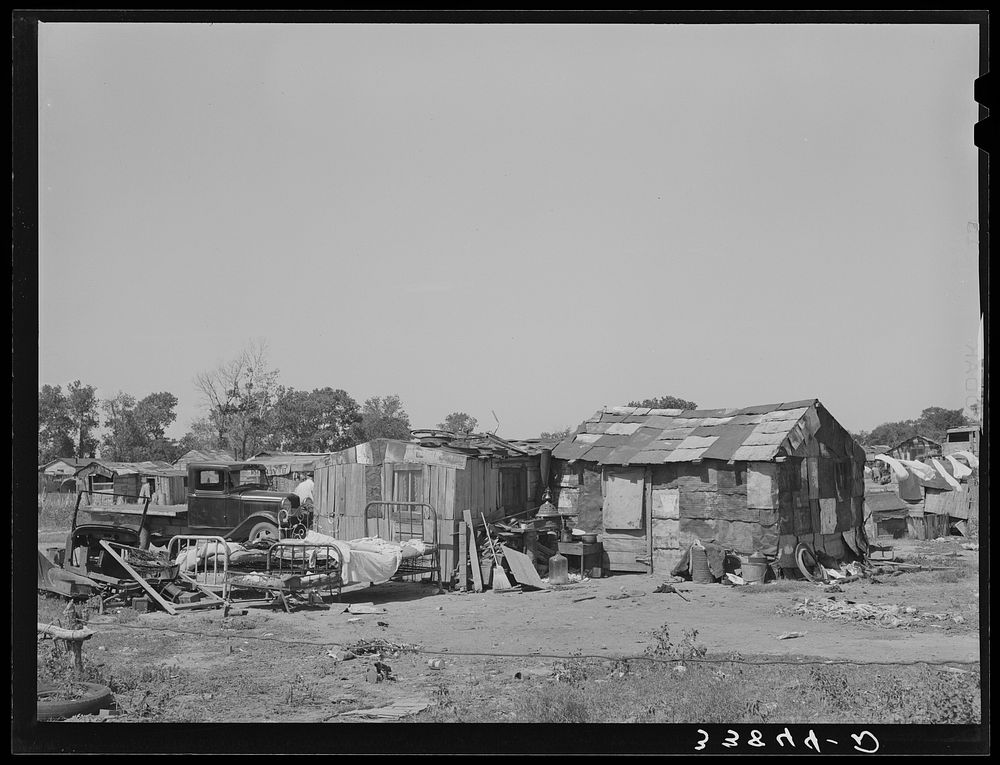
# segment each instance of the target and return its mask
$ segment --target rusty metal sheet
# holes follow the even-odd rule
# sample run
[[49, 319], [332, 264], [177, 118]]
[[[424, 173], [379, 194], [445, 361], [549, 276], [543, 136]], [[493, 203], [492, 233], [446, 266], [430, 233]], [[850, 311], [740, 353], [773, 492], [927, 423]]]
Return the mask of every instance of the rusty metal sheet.
[[725, 433], [718, 438], [702, 455], [702, 459], [719, 459], [730, 460], [737, 449], [742, 446], [747, 437], [753, 432], [756, 426], [751, 424], [734, 425], [730, 424], [726, 429]]
[[612, 423], [593, 423], [589, 422], [585, 424], [585, 432], [590, 433], [605, 434]]
[[734, 452], [731, 459], [737, 461], [768, 461], [774, 458], [778, 450], [778, 445], [763, 445], [757, 446], [747, 445], [743, 445]]
[[641, 427], [641, 422], [620, 422], [611, 424], [605, 433], [611, 434], [628, 436], [632, 434]]
[[654, 449], [650, 448], [641, 451], [630, 459], [630, 464], [664, 464], [668, 455], [671, 453], [671, 450]]
[[609, 413], [619, 415], [631, 415], [636, 413], [636, 407], [620, 406], [614, 406], [605, 408], [605, 413]]
[[700, 458], [707, 448], [684, 449], [678, 448], [671, 452], [667, 457], [665, 462], [689, 462]]
[[695, 427], [683, 427], [673, 426], [663, 430], [658, 440], [682, 440], [692, 433], [695, 429]]
[[654, 428], [641, 428], [623, 445], [614, 449], [613, 451], [604, 462], [604, 464], [625, 464], [631, 461], [633, 457], [642, 451], [654, 441], [659, 434], [658, 430]]
[[808, 409], [805, 407], [783, 410], [776, 410], [763, 415], [763, 421], [776, 421], [797, 420], [803, 416]]
[[591, 446], [583, 458], [588, 461], [599, 462], [606, 460], [615, 447], [595, 446]]
[[578, 443], [563, 441], [554, 448], [553, 453], [553, 457], [557, 459], [568, 460], [574, 460], [579, 459], [592, 448], [592, 444], [582, 443]]
[[761, 405], [746, 407], [739, 410], [739, 414], [744, 414], [749, 415], [758, 414], [762, 415], [775, 410], [775, 409], [779, 408], [780, 404], [767, 404], [765, 405]]
[[779, 433], [788, 434], [795, 426], [798, 420], [770, 420], [764, 419], [756, 428], [756, 432], [763, 433]]
[[594, 444], [594, 446], [615, 448], [624, 444], [628, 441], [628, 436], [612, 434], [608, 433], [600, 436]]
[[739, 414], [732, 417], [729, 422], [729, 425], [734, 426], [741, 425], [754, 425], [758, 424], [762, 421], [763, 415], [759, 414]]
[[809, 408], [818, 404], [818, 399], [812, 398], [798, 401], [783, 403], [776, 408], [778, 409], [785, 410], [790, 409]]
[[690, 450], [695, 449], [700, 450], [704, 450], [711, 446], [717, 439], [717, 436], [699, 436], [691, 434], [677, 446], [677, 450]]
[[785, 439], [788, 433], [766, 433], [760, 431], [760, 426], [758, 426], [744, 441], [745, 446], [761, 446], [780, 445]]
[[525, 554], [501, 545], [501, 549], [510, 569], [511, 574], [519, 585], [540, 589], [547, 589], [547, 585], [540, 578], [530, 558]]

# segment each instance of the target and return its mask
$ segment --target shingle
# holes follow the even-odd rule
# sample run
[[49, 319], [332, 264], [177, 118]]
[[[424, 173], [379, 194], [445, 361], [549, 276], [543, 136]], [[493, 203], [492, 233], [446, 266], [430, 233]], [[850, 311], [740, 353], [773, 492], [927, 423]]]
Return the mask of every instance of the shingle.
[[665, 463], [666, 459], [671, 452], [667, 450], [649, 449], [640, 452], [631, 459], [631, 464], [661, 464]]
[[554, 448], [552, 453], [554, 458], [565, 460], [574, 460], [579, 459], [592, 448], [592, 445], [587, 443], [576, 443], [567, 441], [563, 441]]
[[620, 446], [624, 444], [628, 441], [628, 437], [625, 435], [613, 434], [608, 433], [608, 434], [603, 435], [595, 442], [595, 446], [600, 447], [610, 447], [612, 448]]
[[733, 454], [731, 459], [735, 461], [770, 461], [777, 453], [778, 449], [777, 445], [752, 446], [744, 445], [737, 449]]
[[632, 434], [641, 427], [641, 422], [636, 422], [632, 423], [628, 422], [613, 423], [606, 431], [609, 434], [631, 435]]

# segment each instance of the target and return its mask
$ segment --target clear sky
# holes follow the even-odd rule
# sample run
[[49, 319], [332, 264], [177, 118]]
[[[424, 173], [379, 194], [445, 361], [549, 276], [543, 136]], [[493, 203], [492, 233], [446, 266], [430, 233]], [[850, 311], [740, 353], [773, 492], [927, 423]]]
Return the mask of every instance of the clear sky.
[[708, 407], [733, 407], [817, 397], [851, 431], [917, 416], [925, 406], [963, 407], [978, 333], [978, 198], [973, 81], [979, 75], [978, 29], [971, 25], [429, 25], [101, 24], [47, 23], [39, 31], [39, 384], [95, 384], [100, 396], [170, 391], [180, 399], [175, 438], [202, 412], [194, 376], [236, 356], [250, 340], [264, 340], [282, 384], [300, 389], [343, 388], [357, 399], [397, 393], [416, 427], [433, 427], [451, 411], [465, 411], [504, 437], [525, 438], [578, 423], [600, 407], [670, 393]]

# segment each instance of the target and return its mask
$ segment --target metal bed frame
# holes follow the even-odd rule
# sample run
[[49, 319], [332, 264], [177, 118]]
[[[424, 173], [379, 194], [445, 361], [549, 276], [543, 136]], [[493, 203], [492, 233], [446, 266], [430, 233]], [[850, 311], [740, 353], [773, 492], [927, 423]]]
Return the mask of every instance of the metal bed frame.
[[228, 602], [233, 602], [232, 589], [247, 589], [268, 592], [269, 602], [279, 601], [288, 613], [292, 611], [288, 596], [306, 594], [309, 604], [316, 604], [316, 590], [329, 590], [339, 600], [343, 585], [343, 558], [339, 549], [332, 544], [295, 544], [288, 541], [278, 541], [267, 550], [266, 566], [264, 572], [254, 572], [226, 570], [223, 597]]
[[387, 501], [374, 501], [367, 504], [364, 511], [365, 535], [371, 537], [377, 537], [399, 544], [409, 539], [418, 538], [431, 545], [433, 550], [421, 556], [403, 559], [392, 580], [400, 580], [406, 577], [419, 577], [423, 574], [431, 574], [430, 581], [436, 583], [438, 592], [442, 591], [438, 537], [437, 513], [430, 504], [421, 502]]

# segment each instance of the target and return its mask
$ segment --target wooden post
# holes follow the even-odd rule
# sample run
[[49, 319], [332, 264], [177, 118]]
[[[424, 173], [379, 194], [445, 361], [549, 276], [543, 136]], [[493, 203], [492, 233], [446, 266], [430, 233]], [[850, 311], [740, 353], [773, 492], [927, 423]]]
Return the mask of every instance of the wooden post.
[[75, 630], [70, 630], [47, 624], [37, 623], [37, 631], [58, 640], [64, 640], [70, 651], [74, 669], [79, 674], [83, 671], [82, 654], [82, 648], [83, 642], [93, 636], [94, 632], [86, 628]]
[[482, 575], [475, 538], [474, 527], [472, 520], [471, 509], [466, 509], [463, 514], [470, 538], [469, 545], [469, 556], [472, 569], [474, 588], [474, 592], [481, 593], [483, 589]]
[[467, 527], [464, 520], [458, 522], [458, 586], [459, 590], [465, 592], [468, 588], [468, 560]]

